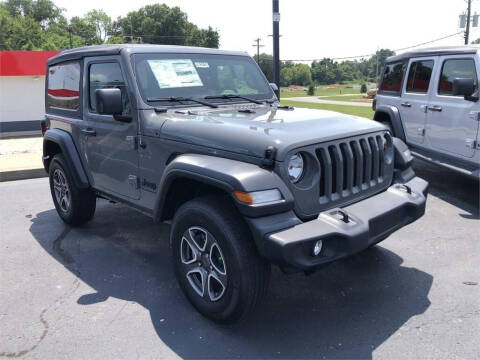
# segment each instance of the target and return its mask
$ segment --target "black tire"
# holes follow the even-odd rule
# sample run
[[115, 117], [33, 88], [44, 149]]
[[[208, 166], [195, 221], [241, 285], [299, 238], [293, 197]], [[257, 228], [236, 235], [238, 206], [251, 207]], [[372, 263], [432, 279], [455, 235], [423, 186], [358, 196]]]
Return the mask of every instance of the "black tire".
[[[96, 207], [96, 196], [93, 190], [89, 188], [85, 189], [78, 188], [75, 184], [72, 176], [62, 154], [56, 154], [53, 158], [50, 165], [49, 170], [50, 188], [53, 201], [58, 214], [64, 222], [72, 226], [80, 226], [92, 219], [94, 215]], [[66, 187], [62, 186], [64, 181]]]
[[[186, 203], [179, 208], [174, 217], [171, 229], [171, 239], [174, 270], [178, 281], [184, 293], [193, 306], [203, 315], [218, 323], [227, 324], [238, 322], [252, 312], [267, 290], [270, 274], [270, 266], [258, 253], [246, 223], [228, 198], [216, 196], [208, 196], [192, 200]], [[192, 238], [184, 239], [190, 235], [197, 240], [198, 244], [202, 245], [204, 236], [208, 238], [205, 242], [205, 248], [203, 252], [199, 251], [201, 246], [197, 246]], [[189, 253], [194, 260], [193, 264], [188, 265], [184, 264], [190, 261], [185, 253]], [[202, 264], [201, 271], [189, 276], [187, 274], [200, 268], [198, 263]], [[205, 286], [201, 286], [204, 278], [212, 280], [210, 284], [207, 280]], [[193, 255], [194, 249], [199, 252], [199, 257]], [[205, 257], [206, 253], [212, 254], [211, 258]], [[222, 287], [222, 282], [226, 282], [226, 286]], [[202, 297], [200, 287], [204, 290]], [[218, 300], [211, 300], [219, 296]], [[217, 245], [220, 251], [215, 250]], [[225, 275], [220, 274], [224, 271]]]

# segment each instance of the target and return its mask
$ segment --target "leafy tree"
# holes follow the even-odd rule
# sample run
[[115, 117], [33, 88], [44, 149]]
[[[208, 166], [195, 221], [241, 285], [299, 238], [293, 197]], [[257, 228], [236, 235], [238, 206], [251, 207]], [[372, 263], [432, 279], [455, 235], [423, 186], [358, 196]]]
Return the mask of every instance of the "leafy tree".
[[273, 56], [268, 54], [262, 53], [257, 60], [256, 56], [255, 59], [265, 76], [268, 80], [269, 82], [273, 82], [274, 80], [273, 67]]
[[125, 17], [121, 17], [114, 21], [102, 10], [91, 10], [82, 17], [72, 17], [69, 22], [62, 14], [62, 10], [49, 0], [8, 0], [0, 3], [0, 50], [51, 50], [88, 45], [107, 43], [142, 42], [158, 44], [171, 44], [210, 47], [219, 47], [219, 33], [210, 27], [206, 29], [200, 29], [194, 24], [188, 22], [187, 15], [177, 7], [171, 8], [165, 5], [150, 5], [130, 13]]
[[315, 95], [315, 85], [312, 83], [310, 83], [308, 87], [308, 89], [307, 94], [311, 96]]
[[112, 35], [118, 37], [122, 37], [128, 41], [139, 39], [143, 42], [155, 44], [164, 44], [189, 45], [218, 48], [219, 44], [219, 36], [218, 32], [210, 27], [207, 29], [201, 29], [188, 21], [187, 15], [178, 7], [171, 8], [164, 4], [155, 4], [143, 7], [136, 11], [130, 12], [124, 17], [119, 17], [112, 27]]

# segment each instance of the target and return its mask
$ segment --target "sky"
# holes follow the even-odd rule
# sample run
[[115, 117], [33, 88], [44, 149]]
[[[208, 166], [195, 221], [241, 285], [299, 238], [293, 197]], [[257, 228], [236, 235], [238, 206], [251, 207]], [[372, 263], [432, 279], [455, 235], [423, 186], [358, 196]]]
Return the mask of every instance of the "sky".
[[[336, 58], [374, 53], [379, 48], [399, 49], [436, 39], [459, 32], [459, 15], [466, 10], [466, 0], [280, 0], [280, 56], [282, 60], [292, 60], [315, 59], [326, 57]], [[160, 1], [138, 0], [133, 1], [115, 0], [54, 0], [58, 7], [64, 8], [66, 17], [81, 16], [91, 9], [102, 9], [114, 19], [148, 4], [163, 3], [169, 6], [177, 6], [187, 13], [189, 20], [202, 28], [211, 26], [220, 32], [220, 49], [246, 51], [252, 55], [256, 53], [256, 49], [253, 45], [256, 38], [260, 38], [263, 45], [261, 52], [272, 53], [272, 22], [272, 0], [166, 0]], [[426, 46], [449, 45], [463, 45], [463, 33], [434, 43]], [[472, 0], [472, 13], [480, 12], [480, 0]], [[471, 41], [480, 37], [480, 28], [472, 28]]]

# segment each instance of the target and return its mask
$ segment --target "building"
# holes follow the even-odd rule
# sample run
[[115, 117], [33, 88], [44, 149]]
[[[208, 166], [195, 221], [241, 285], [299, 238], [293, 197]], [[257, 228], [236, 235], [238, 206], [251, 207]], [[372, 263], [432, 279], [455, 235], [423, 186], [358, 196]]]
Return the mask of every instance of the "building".
[[44, 119], [45, 109], [44, 105], [45, 101], [45, 81], [46, 63], [47, 59], [57, 54], [59, 51], [0, 51], [0, 137], [40, 134], [40, 122]]

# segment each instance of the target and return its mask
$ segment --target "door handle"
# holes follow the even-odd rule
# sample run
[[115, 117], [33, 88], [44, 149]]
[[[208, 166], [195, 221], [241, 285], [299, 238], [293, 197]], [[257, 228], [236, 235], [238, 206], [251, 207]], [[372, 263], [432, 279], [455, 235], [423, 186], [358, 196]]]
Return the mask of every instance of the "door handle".
[[82, 129], [81, 132], [87, 136], [96, 136], [96, 132], [95, 130], [90, 128], [85, 128], [87, 129]]
[[401, 106], [410, 108], [412, 105], [410, 103], [406, 102], [402, 103], [401, 102]]
[[428, 110], [433, 111], [440, 112], [442, 111], [442, 107], [440, 106], [428, 106]]

